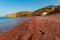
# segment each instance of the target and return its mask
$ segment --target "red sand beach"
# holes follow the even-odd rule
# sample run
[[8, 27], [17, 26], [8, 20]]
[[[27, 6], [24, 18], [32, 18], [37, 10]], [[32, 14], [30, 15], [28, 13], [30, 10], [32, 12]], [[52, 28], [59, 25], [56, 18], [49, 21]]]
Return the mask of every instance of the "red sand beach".
[[60, 40], [60, 16], [37, 16], [35, 17], [30, 18], [32, 19], [27, 20], [19, 25], [18, 25], [14, 28], [10, 30], [9, 31], [4, 33], [1, 35], [0, 36], [0, 40]]

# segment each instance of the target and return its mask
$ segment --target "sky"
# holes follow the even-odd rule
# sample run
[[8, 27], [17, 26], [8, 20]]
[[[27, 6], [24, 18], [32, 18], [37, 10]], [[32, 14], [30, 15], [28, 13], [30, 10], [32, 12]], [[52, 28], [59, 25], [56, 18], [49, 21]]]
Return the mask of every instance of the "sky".
[[0, 0], [0, 16], [2, 17], [6, 15], [7, 14], [13, 13], [13, 12], [26, 11], [32, 11], [36, 10], [40, 8], [42, 8], [49, 5], [60, 5], [60, 0]]

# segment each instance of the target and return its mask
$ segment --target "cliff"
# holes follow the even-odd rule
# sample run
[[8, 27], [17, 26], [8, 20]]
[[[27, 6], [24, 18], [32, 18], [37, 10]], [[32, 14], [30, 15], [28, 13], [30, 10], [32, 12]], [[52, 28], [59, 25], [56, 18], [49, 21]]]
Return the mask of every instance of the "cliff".
[[8, 14], [4, 17], [26, 17], [33, 16], [33, 12], [25, 11], [21, 11], [23, 12], [17, 12], [10, 14]]
[[16, 17], [17, 13], [18, 12], [15, 12], [11, 14], [8, 14], [4, 17]]

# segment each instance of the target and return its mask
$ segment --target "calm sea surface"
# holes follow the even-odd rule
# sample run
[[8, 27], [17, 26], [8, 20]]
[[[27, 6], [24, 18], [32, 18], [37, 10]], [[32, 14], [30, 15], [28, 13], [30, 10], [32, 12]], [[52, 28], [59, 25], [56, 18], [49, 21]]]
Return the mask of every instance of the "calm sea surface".
[[1, 17], [0, 18], [0, 32], [4, 32], [12, 28], [17, 25], [17, 24], [22, 22], [30, 18], [31, 17], [27, 18], [29, 17], [25, 17], [13, 18]]

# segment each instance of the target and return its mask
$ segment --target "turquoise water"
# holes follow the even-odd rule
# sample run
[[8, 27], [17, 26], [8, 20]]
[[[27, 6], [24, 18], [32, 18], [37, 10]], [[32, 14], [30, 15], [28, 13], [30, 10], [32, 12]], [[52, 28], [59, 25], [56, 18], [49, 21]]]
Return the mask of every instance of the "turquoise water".
[[0, 18], [0, 32], [4, 32], [12, 28], [17, 25], [17, 24], [22, 22], [30, 18], [25, 17], [13, 18], [1, 17]]

